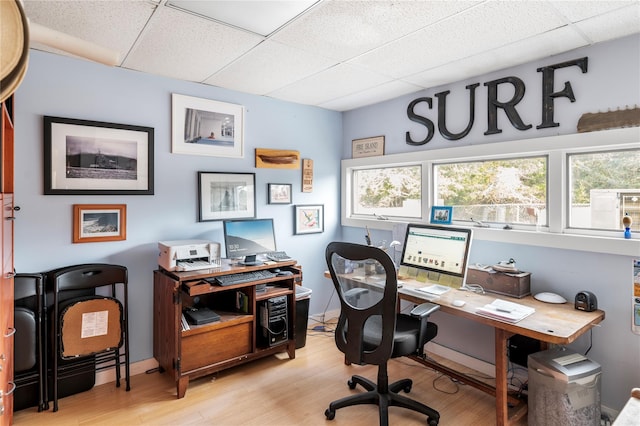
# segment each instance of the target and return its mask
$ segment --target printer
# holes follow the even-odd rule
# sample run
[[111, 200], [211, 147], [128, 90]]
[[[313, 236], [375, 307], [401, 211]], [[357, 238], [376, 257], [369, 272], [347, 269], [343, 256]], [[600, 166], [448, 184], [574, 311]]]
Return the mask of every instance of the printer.
[[157, 244], [160, 251], [158, 260], [159, 266], [168, 271], [189, 271], [212, 268], [221, 266], [220, 249], [220, 244], [218, 243], [205, 240], [177, 240], [173, 241], [162, 241]]

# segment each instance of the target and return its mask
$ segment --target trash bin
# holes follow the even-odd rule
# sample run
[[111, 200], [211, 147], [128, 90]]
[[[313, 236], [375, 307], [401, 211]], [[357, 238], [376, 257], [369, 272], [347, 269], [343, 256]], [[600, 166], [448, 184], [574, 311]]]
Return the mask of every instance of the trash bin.
[[600, 365], [582, 355], [567, 348], [559, 347], [529, 355], [528, 360], [528, 406], [528, 422], [529, 426], [548, 425], [585, 426], [589, 425], [600, 426], [601, 410], [600, 393], [601, 369]]
[[296, 286], [296, 316], [295, 333], [296, 349], [299, 349], [305, 346], [306, 342], [306, 337], [308, 322], [309, 308], [310, 296], [313, 290], [300, 286]]

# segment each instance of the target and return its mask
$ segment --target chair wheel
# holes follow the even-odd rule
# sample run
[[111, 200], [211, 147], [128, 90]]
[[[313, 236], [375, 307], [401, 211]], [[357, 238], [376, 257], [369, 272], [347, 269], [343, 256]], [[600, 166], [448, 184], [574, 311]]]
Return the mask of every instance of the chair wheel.
[[349, 379], [347, 383], [349, 388], [350, 389], [352, 390], [356, 388], [356, 384], [353, 380]]
[[403, 390], [405, 393], [409, 393], [411, 391], [412, 387], [412, 385], [410, 384], [406, 386], [403, 389]]
[[439, 421], [435, 419], [429, 418], [427, 420], [429, 426], [438, 426]]
[[335, 411], [330, 410], [332, 409], [328, 409], [325, 411], [325, 415], [328, 420], [333, 420], [335, 417]]

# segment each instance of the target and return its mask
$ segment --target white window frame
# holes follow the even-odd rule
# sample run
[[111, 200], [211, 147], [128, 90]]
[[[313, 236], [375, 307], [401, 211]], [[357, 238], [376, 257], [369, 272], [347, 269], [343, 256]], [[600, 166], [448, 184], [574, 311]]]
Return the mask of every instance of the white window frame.
[[[540, 155], [548, 155], [548, 226], [536, 231], [516, 228], [508, 230], [502, 229], [502, 225], [486, 228], [474, 227], [474, 239], [510, 243], [622, 255], [637, 256], [640, 251], [640, 233], [634, 233], [631, 240], [625, 240], [621, 232], [610, 231], [580, 230], [568, 228], [567, 217], [568, 177], [567, 154], [638, 148], [640, 144], [640, 127], [629, 128], [492, 143], [437, 149], [427, 149], [415, 152], [342, 160], [341, 165], [341, 226], [393, 230], [394, 225], [403, 220], [357, 217], [351, 214], [351, 175], [353, 170], [367, 168], [418, 164], [422, 166], [422, 218], [412, 222], [429, 223], [429, 206], [433, 205], [433, 164], [447, 162], [513, 158]], [[470, 226], [468, 222], [457, 223], [453, 225]]]

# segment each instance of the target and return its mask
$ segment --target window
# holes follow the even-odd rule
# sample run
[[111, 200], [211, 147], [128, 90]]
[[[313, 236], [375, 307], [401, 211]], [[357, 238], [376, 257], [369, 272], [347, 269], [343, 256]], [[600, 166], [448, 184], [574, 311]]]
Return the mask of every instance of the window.
[[422, 194], [422, 174], [420, 165], [406, 165], [408, 166], [387, 167], [353, 170], [353, 214], [358, 215], [376, 217], [398, 217], [418, 219], [422, 217]]
[[434, 165], [434, 196], [435, 204], [453, 206], [453, 221], [467, 221], [518, 224], [541, 226], [547, 226], [547, 156], [536, 157], [477, 161]]
[[640, 231], [640, 150], [629, 150], [568, 154], [568, 164], [570, 196], [568, 211], [568, 219], [569, 227], [599, 230], [623, 230], [622, 219], [627, 213], [632, 220], [631, 230]]
[[[404, 223], [428, 223], [431, 205], [448, 205], [453, 207], [453, 225], [474, 227], [474, 239], [504, 243], [526, 244], [564, 249], [637, 256], [640, 245], [640, 128], [636, 127], [509, 141], [430, 149], [380, 156], [342, 160], [341, 226], [395, 231]], [[631, 241], [624, 238], [621, 220], [627, 212], [632, 221]]]

